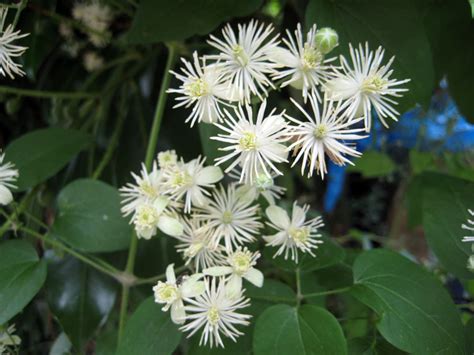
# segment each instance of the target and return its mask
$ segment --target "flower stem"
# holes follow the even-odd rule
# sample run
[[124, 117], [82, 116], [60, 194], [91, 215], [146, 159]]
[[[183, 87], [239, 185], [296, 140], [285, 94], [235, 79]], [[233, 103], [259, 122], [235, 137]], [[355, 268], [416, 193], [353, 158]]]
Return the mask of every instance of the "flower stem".
[[[165, 273], [158, 275], [148, 278], [137, 279], [135, 283], [135, 285], [149, 284], [154, 284], [158, 281], [163, 279], [166, 277], [166, 273]], [[188, 268], [186, 265], [184, 265], [175, 269], [175, 274], [178, 274], [184, 271]]]
[[26, 6], [28, 0], [21, 0], [21, 1], [17, 6], [17, 11], [15, 15], [15, 17], [12, 24], [13, 28], [15, 28], [17, 23], [18, 23], [19, 18], [21, 13]]
[[302, 295], [303, 298], [310, 298], [317, 297], [334, 294], [343, 293], [348, 291], [352, 288], [350, 287], [345, 287], [343, 288], [326, 291], [313, 293]]
[[43, 98], [48, 98], [71, 99], [78, 99], [93, 98], [97, 97], [98, 93], [82, 92], [58, 92], [38, 90], [24, 89], [6, 86], [0, 86], [0, 93], [17, 94], [15, 95], [23, 96]]
[[296, 270], [296, 279], [297, 293], [296, 298], [297, 296], [297, 307], [299, 307], [303, 298], [303, 296], [301, 292], [301, 279], [300, 270], [298, 267]]
[[[168, 45], [169, 52], [166, 65], [163, 76], [152, 125], [145, 158], [145, 165], [148, 170], [151, 168], [156, 149], [163, 113], [166, 105], [167, 92], [170, 80], [170, 74], [169, 72], [172, 68], [175, 61], [175, 50], [173, 45]], [[122, 340], [128, 305], [129, 291], [130, 285], [123, 285], [120, 309], [118, 339], [118, 344]], [[133, 234], [131, 240], [125, 273], [133, 274], [137, 250], [138, 238]]]
[[117, 270], [110, 265], [105, 266], [105, 262], [102, 261], [100, 264], [93, 260], [58, 241], [47, 236], [37, 232], [29, 228], [23, 226], [18, 229], [46, 243], [53, 247], [55, 247], [73, 256], [96, 269], [116, 279], [121, 272]]

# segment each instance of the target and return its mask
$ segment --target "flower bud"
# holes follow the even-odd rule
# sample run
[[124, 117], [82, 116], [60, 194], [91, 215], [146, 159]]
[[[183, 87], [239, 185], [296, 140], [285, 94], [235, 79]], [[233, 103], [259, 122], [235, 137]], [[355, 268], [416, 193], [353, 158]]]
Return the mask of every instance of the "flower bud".
[[333, 50], [338, 44], [338, 35], [336, 31], [328, 27], [326, 27], [318, 30], [315, 35], [315, 43], [317, 47], [323, 54], [327, 54]]

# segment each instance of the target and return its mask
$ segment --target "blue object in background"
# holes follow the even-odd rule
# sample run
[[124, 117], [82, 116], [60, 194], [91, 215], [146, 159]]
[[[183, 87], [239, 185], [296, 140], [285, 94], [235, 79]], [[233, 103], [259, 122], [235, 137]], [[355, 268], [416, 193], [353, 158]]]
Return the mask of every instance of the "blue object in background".
[[[370, 148], [377, 150], [386, 149], [392, 146], [401, 147], [408, 149], [416, 148], [422, 151], [437, 153], [445, 151], [452, 152], [460, 152], [474, 149], [474, 125], [469, 123], [459, 112], [456, 105], [448, 94], [446, 82], [442, 81], [438, 92], [433, 97], [429, 109], [425, 112], [420, 106], [401, 115], [398, 122], [394, 122], [390, 129], [384, 129], [377, 117], [373, 116], [373, 130], [370, 137], [357, 142], [357, 149], [362, 152]], [[346, 172], [346, 167], [340, 167], [330, 162], [328, 168], [328, 181], [324, 199], [324, 210], [329, 213], [333, 211], [343, 191]]]

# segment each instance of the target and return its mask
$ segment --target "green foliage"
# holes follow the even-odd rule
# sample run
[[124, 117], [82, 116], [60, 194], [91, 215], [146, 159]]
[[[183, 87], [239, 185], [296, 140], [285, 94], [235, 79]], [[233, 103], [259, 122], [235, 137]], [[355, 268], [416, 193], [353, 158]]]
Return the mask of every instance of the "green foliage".
[[0, 242], [0, 324], [4, 324], [23, 309], [32, 299], [38, 292], [42, 286], [46, 278], [46, 262], [39, 259], [35, 250], [27, 241], [18, 240]]
[[472, 208], [472, 204], [474, 200], [474, 183], [464, 180], [440, 174], [431, 173], [424, 175], [423, 184], [423, 224], [426, 237], [430, 246], [445, 268], [462, 278], [474, 278], [474, 273], [470, 272], [466, 267], [468, 258], [471, 254], [470, 243], [462, 243], [462, 238], [468, 231], [462, 230], [461, 225], [465, 223], [470, 216], [467, 209]]
[[121, 215], [119, 194], [116, 189], [102, 182], [89, 179], [79, 179], [66, 186], [60, 193], [58, 197], [58, 215], [52, 229], [52, 234], [80, 250], [91, 252], [109, 252], [128, 248], [132, 235], [132, 231], [126, 219]]
[[[205, 0], [194, 1], [194, 0], [175, 1], [157, 0], [145, 0], [141, 1], [131, 29], [127, 36], [128, 41], [132, 43], [154, 43], [162, 41], [169, 41], [182, 40], [196, 34], [204, 35], [210, 32], [214, 29], [221, 23], [233, 17], [245, 16], [256, 10], [262, 4], [262, 0], [251, 0], [243, 1], [233, 0], [227, 1]], [[175, 17], [179, 13], [179, 20]]]
[[385, 250], [373, 250], [361, 254], [356, 260], [354, 266], [354, 280], [355, 286], [352, 292], [357, 298], [375, 311], [380, 319], [377, 324], [377, 328], [384, 338], [393, 345], [409, 353], [424, 354], [444, 353], [449, 354], [466, 354], [464, 333], [459, 315], [449, 295], [439, 282], [429, 273], [407, 259], [393, 252]]
[[48, 277], [46, 282], [48, 303], [77, 352], [81, 352], [85, 344], [95, 333], [98, 327], [105, 322], [115, 302], [117, 288], [117, 284], [108, 277], [88, 267], [76, 259], [69, 257], [63, 260], [50, 263], [48, 270]]
[[125, 329], [123, 339], [120, 343], [117, 351], [117, 355], [139, 354], [148, 354], [165, 355], [172, 354], [177, 347], [181, 339], [182, 334], [176, 325], [172, 323], [169, 314], [162, 311], [160, 307], [155, 304], [153, 298], [151, 297], [142, 302], [130, 318]]
[[361, 173], [364, 177], [369, 178], [384, 176], [386, 176], [390, 174], [396, 170], [396, 165], [388, 155], [377, 151], [372, 150], [370, 151], [366, 151], [361, 157], [354, 161], [355, 165], [348, 167], [347, 171], [352, 172], [357, 172]]
[[253, 344], [254, 354], [259, 355], [273, 354], [274, 355], [299, 354], [309, 353], [314, 354], [327, 354], [342, 355], [347, 354], [346, 341], [339, 324], [332, 314], [322, 308], [311, 305], [305, 305], [299, 308], [291, 307], [287, 305], [276, 305], [267, 309], [258, 319], [255, 328]]
[[90, 137], [82, 132], [57, 128], [47, 128], [28, 133], [10, 143], [5, 152], [7, 160], [12, 162], [19, 171], [19, 177], [16, 185], [19, 191], [23, 191], [40, 183], [54, 175], [62, 168], [76, 155], [90, 143]]

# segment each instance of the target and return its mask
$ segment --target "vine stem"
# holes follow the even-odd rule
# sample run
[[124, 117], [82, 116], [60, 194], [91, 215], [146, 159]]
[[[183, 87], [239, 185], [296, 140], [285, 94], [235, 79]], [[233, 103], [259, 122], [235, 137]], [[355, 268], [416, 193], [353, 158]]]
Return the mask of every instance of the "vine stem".
[[[166, 276], [166, 272], [162, 274], [158, 275], [148, 278], [137, 279], [134, 284], [135, 285], [151, 284], [155, 284], [156, 282], [165, 278]], [[175, 274], [179, 274], [189, 268], [185, 265], [175, 268], [174, 270]]]
[[296, 268], [296, 279], [297, 293], [296, 298], [297, 296], [297, 307], [299, 307], [303, 298], [303, 296], [301, 290], [301, 280], [300, 269], [298, 268]]
[[302, 295], [303, 298], [310, 298], [317, 297], [334, 294], [343, 293], [348, 291], [352, 288], [350, 287], [345, 287], [343, 288], [326, 291], [313, 293]]
[[[168, 45], [168, 56], [162, 80], [151, 130], [148, 143], [145, 159], [145, 165], [147, 170], [151, 169], [152, 164], [156, 149], [163, 113], [166, 105], [167, 91], [170, 81], [170, 71], [174, 65], [176, 53], [173, 45]], [[120, 308], [119, 322], [118, 341], [119, 345], [122, 338], [127, 314], [130, 285], [123, 284]], [[134, 233], [131, 240], [125, 272], [127, 274], [133, 274], [136, 257], [138, 243], [138, 239]]]
[[51, 238], [47, 236], [37, 232], [29, 228], [21, 226], [19, 230], [32, 236], [50, 245], [50, 246], [58, 248], [82, 261], [83, 262], [104, 273], [118, 280], [118, 276], [122, 273], [118, 270], [114, 269], [111, 265], [105, 264], [99, 264], [71, 248], [68, 247], [62, 243]]
[[77, 99], [94, 98], [98, 96], [98, 93], [80, 92], [59, 92], [25, 89], [18, 88], [6, 86], [0, 86], [0, 93], [4, 93], [15, 94], [21, 96], [35, 97], [42, 98], [49, 98], [72, 99]]

